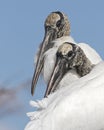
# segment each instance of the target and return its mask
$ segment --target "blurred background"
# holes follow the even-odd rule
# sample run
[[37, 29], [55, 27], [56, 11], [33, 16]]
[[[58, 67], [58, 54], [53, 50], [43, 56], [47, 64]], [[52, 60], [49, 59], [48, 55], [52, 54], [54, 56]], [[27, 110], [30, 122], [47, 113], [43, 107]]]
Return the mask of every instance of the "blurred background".
[[29, 105], [29, 100], [38, 100], [42, 98], [44, 94], [45, 88], [44, 80], [40, 77], [36, 90], [35, 95], [32, 97], [30, 93], [31, 81], [33, 75], [34, 69], [34, 56], [43, 38], [44, 34], [44, 23], [45, 19], [50, 12], [57, 11], [62, 11], [67, 14], [70, 20], [71, 26], [71, 36], [78, 42], [86, 42], [91, 46], [100, 54], [103, 59], [104, 57], [104, 38], [103, 40], [104, 34], [104, 0], [89, 0], [85, 1], [81, 0], [55, 1], [44, 0], [44, 1], [40, 0], [36, 1], [37, 0], [0, 0], [0, 130], [23, 130], [27, 123], [28, 123], [29, 119], [26, 115], [27, 112], [36, 110]]

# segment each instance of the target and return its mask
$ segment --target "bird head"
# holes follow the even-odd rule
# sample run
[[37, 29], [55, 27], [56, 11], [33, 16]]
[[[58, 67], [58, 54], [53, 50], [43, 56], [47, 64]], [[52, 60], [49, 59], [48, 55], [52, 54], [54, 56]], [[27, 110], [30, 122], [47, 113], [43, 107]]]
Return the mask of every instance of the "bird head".
[[55, 40], [53, 39], [59, 38], [63, 36], [68, 36], [70, 32], [70, 25], [68, 19], [68, 18], [64, 13], [57, 11], [58, 12], [53, 12], [46, 18], [45, 25], [45, 33], [48, 35], [47, 33], [49, 33], [51, 39], [49, 40]]
[[44, 64], [44, 59], [43, 55], [45, 51], [46, 52], [49, 48], [53, 47], [53, 44], [50, 44], [51, 41], [61, 37], [64, 36], [68, 36], [70, 31], [70, 27], [69, 22], [67, 17], [64, 13], [57, 11], [58, 12], [53, 12], [46, 18], [45, 23], [45, 35], [42, 43], [40, 47], [40, 50], [38, 56], [35, 70], [32, 81], [31, 89], [31, 93], [32, 95], [34, 94], [34, 90], [36, 86], [38, 79]]
[[[88, 59], [87, 59], [82, 49], [77, 45], [72, 43], [66, 42], [64, 43], [59, 47], [57, 52], [56, 55], [56, 60], [55, 64], [50, 80], [49, 80], [45, 94], [44, 98], [45, 97], [46, 97], [51, 93], [55, 91], [58, 85], [62, 79], [69, 70], [74, 68], [74, 69], [78, 67], [78, 68], [83, 69], [83, 70], [81, 70], [79, 74], [81, 76], [82, 76], [81, 73], [86, 72], [87, 75], [88, 72], [88, 70], [87, 69], [89, 67], [88, 65], [86, 69], [86, 67], [87, 66], [83, 66], [84, 64], [86, 65], [88, 64], [86, 63], [90, 63]], [[87, 71], [83, 71], [85, 69], [87, 70]], [[81, 67], [85, 67], [83, 68]], [[87, 61], [88, 60], [88, 62]]]

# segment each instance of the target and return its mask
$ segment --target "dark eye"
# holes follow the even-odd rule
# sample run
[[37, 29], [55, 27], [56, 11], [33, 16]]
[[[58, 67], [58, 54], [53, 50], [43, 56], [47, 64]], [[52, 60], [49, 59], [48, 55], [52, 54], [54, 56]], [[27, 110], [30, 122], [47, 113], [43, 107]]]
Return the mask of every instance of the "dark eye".
[[73, 55], [73, 51], [69, 51], [68, 53], [68, 57], [71, 57]]
[[59, 27], [61, 26], [61, 20], [59, 20], [58, 22], [57, 20], [56, 26]]

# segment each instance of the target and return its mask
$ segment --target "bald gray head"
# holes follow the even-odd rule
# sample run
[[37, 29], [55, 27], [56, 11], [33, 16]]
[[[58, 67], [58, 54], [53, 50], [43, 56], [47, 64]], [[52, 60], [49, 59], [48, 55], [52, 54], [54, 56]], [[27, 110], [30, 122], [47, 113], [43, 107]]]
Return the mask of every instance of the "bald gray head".
[[71, 43], [66, 42], [62, 44], [59, 48], [56, 54], [56, 61], [54, 69], [48, 84], [47, 89], [45, 95], [45, 97], [51, 93], [52, 92], [56, 90], [56, 88], [63, 77], [70, 69], [76, 69], [77, 72], [81, 77], [87, 74], [91, 71], [93, 66], [89, 59], [86, 56], [83, 51], [78, 45]]
[[35, 88], [40, 74], [43, 67], [44, 60], [43, 57], [44, 52], [48, 50], [47, 49], [51, 48], [52, 46], [53, 48], [53, 44], [50, 44], [51, 41], [61, 37], [64, 36], [68, 36], [70, 32], [70, 27], [69, 22], [67, 17], [64, 13], [57, 11], [58, 12], [53, 12], [46, 18], [45, 23], [45, 35], [42, 43], [40, 49], [39, 54], [38, 56], [35, 70], [32, 81], [31, 90], [32, 96], [34, 93], [34, 88]]
[[64, 13], [57, 11], [58, 12], [53, 12], [46, 18], [45, 25], [45, 29], [47, 33], [47, 30], [53, 30], [54, 32], [52, 39], [53, 40], [57, 38], [59, 38], [63, 36], [68, 36], [70, 32], [70, 26], [68, 18]]
[[66, 60], [66, 61], [68, 65], [68, 69], [72, 69], [73, 67], [76, 68], [77, 71], [80, 76], [83, 76], [87, 74], [91, 71], [92, 67], [92, 64], [89, 59], [88, 59], [83, 51], [78, 45], [71, 43], [65, 42], [67, 43], [62, 44], [59, 48], [57, 52], [57, 57], [61, 58], [62, 60]]

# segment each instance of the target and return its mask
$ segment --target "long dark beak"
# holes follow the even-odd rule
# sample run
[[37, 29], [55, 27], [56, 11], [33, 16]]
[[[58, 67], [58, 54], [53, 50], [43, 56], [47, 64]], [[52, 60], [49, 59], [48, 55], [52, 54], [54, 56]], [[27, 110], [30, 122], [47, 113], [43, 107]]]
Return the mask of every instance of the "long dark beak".
[[47, 87], [44, 97], [47, 97], [50, 93], [55, 91], [57, 87], [57, 86], [67, 71], [66, 66], [66, 61], [63, 59], [57, 58], [55, 66], [52, 74], [48, 84]]
[[34, 94], [34, 90], [35, 90], [38, 79], [43, 67], [44, 59], [43, 55], [45, 51], [47, 48], [47, 46], [51, 39], [53, 31], [52, 33], [52, 31], [47, 29], [45, 35], [45, 36], [40, 48], [39, 53], [37, 60], [36, 66], [32, 81], [31, 88], [31, 94], [33, 95]]

